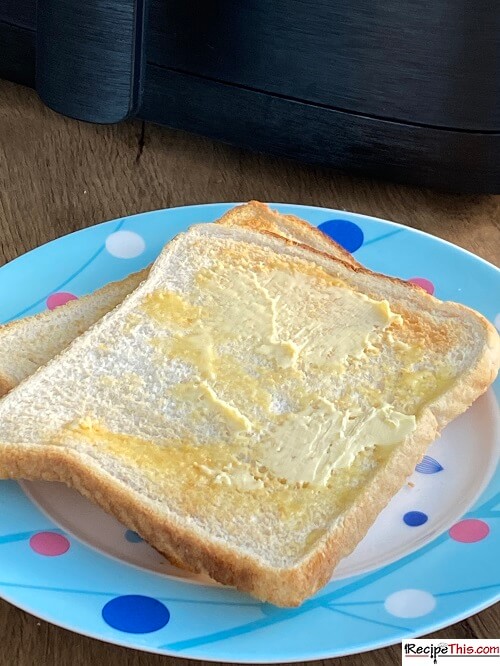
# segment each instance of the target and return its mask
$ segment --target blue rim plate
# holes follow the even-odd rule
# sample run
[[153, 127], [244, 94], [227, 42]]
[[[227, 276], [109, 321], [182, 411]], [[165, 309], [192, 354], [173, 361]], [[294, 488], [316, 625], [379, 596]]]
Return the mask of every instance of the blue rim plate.
[[[0, 595], [9, 602], [45, 620], [87, 636], [146, 651], [196, 659], [257, 663], [314, 660], [371, 650], [445, 627], [494, 603], [499, 597], [498, 554], [500, 550], [500, 474], [498, 470], [498, 406], [500, 387], [499, 382], [433, 444], [407, 487], [392, 501], [355, 553], [344, 561], [330, 583], [298, 609], [278, 609], [227, 588], [161, 568], [141, 539], [115, 522], [104, 529], [108, 516], [92, 520], [95, 537], [89, 535], [85, 521], [94, 509], [82, 509], [81, 499], [61, 501], [57, 484], [19, 484], [12, 481], [0, 481]], [[144, 213], [100, 224], [48, 243], [4, 266], [0, 271], [0, 321], [6, 322], [54, 307], [149, 265], [169, 239], [193, 223], [214, 221], [235, 204], [207, 204]], [[338, 240], [369, 268], [416, 282], [442, 299], [458, 301], [478, 310], [499, 328], [500, 273], [494, 266], [451, 244], [415, 230], [375, 218], [336, 210], [287, 204], [272, 204], [275, 209], [300, 216]]]

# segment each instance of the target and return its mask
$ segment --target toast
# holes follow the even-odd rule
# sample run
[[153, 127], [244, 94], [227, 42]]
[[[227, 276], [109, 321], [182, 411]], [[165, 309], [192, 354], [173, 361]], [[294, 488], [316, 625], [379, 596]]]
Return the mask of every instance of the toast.
[[[91, 294], [69, 302], [64, 306], [22, 319], [0, 327], [0, 397], [69, 345], [69, 343], [115, 307], [147, 277], [149, 267], [139, 272], [130, 275], [121, 281], [109, 284]], [[291, 215], [282, 215], [272, 210], [267, 206], [258, 202], [250, 203], [231, 209], [217, 223], [227, 226], [237, 226], [272, 232], [287, 238], [298, 241], [353, 265], [359, 265], [347, 251], [315, 227]]]
[[296, 606], [326, 583], [339, 560], [351, 552], [390, 499], [398, 491], [442, 428], [486, 390], [498, 373], [500, 342], [495, 329], [480, 315], [461, 305], [441, 302], [406, 282], [376, 274], [271, 234], [220, 225], [197, 225], [168, 243], [146, 279], [126, 300], [0, 401], [0, 476], [61, 481], [80, 491], [174, 561], [279, 606]]

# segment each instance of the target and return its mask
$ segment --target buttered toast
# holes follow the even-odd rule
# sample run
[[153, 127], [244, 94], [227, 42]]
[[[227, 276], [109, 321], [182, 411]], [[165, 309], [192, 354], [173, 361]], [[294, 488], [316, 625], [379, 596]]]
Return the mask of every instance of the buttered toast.
[[272, 234], [221, 225], [198, 225], [169, 242], [144, 281], [126, 300], [71, 344], [69, 348], [0, 400], [0, 474], [5, 477], [57, 480], [69, 484], [136, 531], [167, 557], [282, 607], [297, 605], [327, 582], [336, 564], [355, 547], [390, 498], [397, 492], [440, 430], [484, 392], [497, 374], [500, 352], [498, 334], [482, 316], [458, 304], [440, 302], [412, 285], [358, 268]]
[[[57, 309], [22, 319], [0, 327], [0, 397], [68, 346], [70, 342], [115, 307], [147, 277], [149, 267], [120, 281], [109, 284], [91, 294], [72, 301]], [[282, 215], [261, 203], [253, 201], [231, 209], [216, 222], [225, 226], [236, 226], [271, 232], [310, 246], [353, 265], [359, 265], [352, 255], [318, 229], [291, 215]]]

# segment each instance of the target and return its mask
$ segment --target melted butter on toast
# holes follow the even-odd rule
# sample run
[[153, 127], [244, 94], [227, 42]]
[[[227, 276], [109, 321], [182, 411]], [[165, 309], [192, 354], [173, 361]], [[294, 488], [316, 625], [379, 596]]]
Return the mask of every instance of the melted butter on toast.
[[[258, 265], [256, 270], [224, 263], [197, 273], [192, 293], [185, 295], [163, 290], [149, 292], [142, 304], [142, 311], [155, 322], [163, 334], [151, 340], [158, 364], [165, 358], [181, 359], [191, 367], [190, 379], [169, 389], [171, 395], [189, 409], [189, 420], [197, 426], [216, 425], [236, 452], [253, 461], [270, 476], [288, 484], [326, 486], [334, 470], [349, 467], [359, 453], [377, 446], [394, 446], [415, 429], [415, 417], [397, 411], [389, 404], [382, 404], [364, 412], [350, 408], [344, 410], [310, 389], [307, 380], [308, 372], [333, 380], [345, 371], [351, 359], [359, 359], [372, 349], [375, 341], [391, 325], [402, 326], [402, 317], [392, 312], [386, 300], [377, 301], [357, 292], [316, 265], [307, 264], [292, 272], [283, 260], [273, 259], [270, 264]], [[250, 478], [235, 468], [210, 467], [203, 463], [206, 473], [215, 482], [247, 489], [259, 486], [261, 479]], [[290, 403], [287, 409], [273, 409], [273, 397], [284, 386]]]
[[[209, 510], [223, 511], [236, 497], [241, 511], [250, 519], [261, 504], [289, 521], [307, 521], [320, 498], [326, 511], [342, 511], [376, 467], [384, 464], [394, 447], [414, 432], [419, 405], [446, 388], [450, 379], [442, 367], [432, 373], [417, 368], [423, 353], [422, 342], [406, 336], [404, 317], [392, 311], [387, 301], [370, 298], [313, 264], [304, 261], [292, 270], [286, 261], [273, 257], [270, 261], [236, 264], [223, 260], [195, 274], [190, 292], [182, 294], [160, 288], [147, 294], [132, 315], [142, 314], [154, 324], [155, 332], [149, 341], [153, 362], [159, 367], [173, 359], [181, 361], [190, 369], [178, 383], [165, 385], [165, 395], [187, 413], [183, 427], [169, 423], [169, 441], [140, 439], [131, 434], [110, 432], [104, 423], [91, 418], [71, 426], [71, 437], [102, 449], [141, 470], [155, 485], [163, 487], [189, 511], [207, 499]], [[379, 358], [381, 345], [390, 343], [401, 360], [399, 371], [387, 370], [383, 386], [371, 386], [361, 371], [369, 359]], [[321, 386], [341, 383], [346, 372], [360, 377], [357, 392], [364, 397], [363, 405], [348, 392], [332, 400], [320, 391]], [[209, 439], [196, 434], [211, 431]]]
[[[385, 462], [376, 452], [359, 454], [351, 467], [334, 471], [327, 486], [306, 484], [302, 486], [286, 484], [260, 470], [255, 462], [246, 461], [232, 445], [227, 443], [198, 446], [186, 440], [151, 441], [130, 435], [109, 431], [105, 425], [92, 418], [86, 418], [68, 425], [53, 439], [53, 444], [72, 443], [80, 448], [95, 450], [98, 455], [107, 454], [119, 460], [121, 465], [129, 468], [132, 475], [136, 474], [142, 484], [146, 479], [151, 485], [151, 493], [157, 498], [164, 498], [169, 505], [209, 522], [215, 519], [223, 521], [227, 531], [236, 534], [246, 525], [273, 517], [289, 525], [290, 529], [299, 531], [321, 519], [323, 513], [326, 520], [333, 515], [339, 515], [350, 503], [354, 502], [359, 491], [378, 465]], [[324, 529], [314, 528], [305, 540], [293, 541], [282, 546], [292, 557], [308, 552], [312, 544], [324, 535]]]

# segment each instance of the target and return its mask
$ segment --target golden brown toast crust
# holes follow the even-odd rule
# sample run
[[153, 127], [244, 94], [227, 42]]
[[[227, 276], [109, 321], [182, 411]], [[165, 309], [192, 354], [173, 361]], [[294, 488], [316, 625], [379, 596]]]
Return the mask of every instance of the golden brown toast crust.
[[0, 375], [0, 397], [8, 393], [15, 385], [8, 377], [4, 375]]
[[[352, 266], [361, 266], [347, 250], [319, 229], [302, 219], [290, 214], [281, 214], [260, 202], [254, 200], [230, 210], [221, 217], [217, 223], [227, 226], [247, 227], [256, 231], [269, 232], [299, 243], [304, 244], [306, 239], [300, 239], [301, 234], [306, 234], [313, 245], [315, 241], [324, 247], [324, 252], [330, 245], [334, 257], [342, 260]], [[280, 223], [284, 217], [289, 224], [286, 230], [286, 237]], [[248, 212], [252, 212], [252, 218], [247, 218]]]

